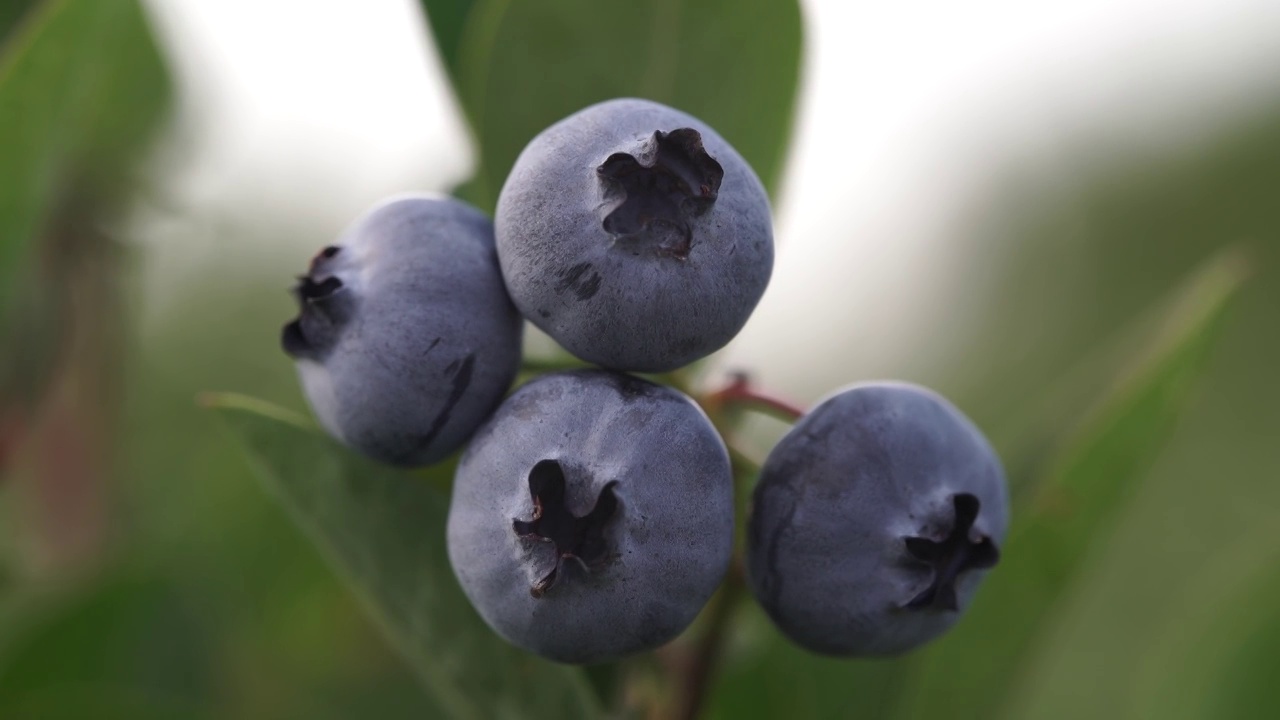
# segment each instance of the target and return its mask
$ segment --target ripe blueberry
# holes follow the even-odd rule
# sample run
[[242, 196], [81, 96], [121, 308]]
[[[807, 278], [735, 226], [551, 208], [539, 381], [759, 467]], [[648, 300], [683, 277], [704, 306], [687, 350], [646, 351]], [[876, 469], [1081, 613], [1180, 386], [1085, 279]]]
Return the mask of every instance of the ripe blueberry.
[[301, 313], [282, 330], [282, 348], [295, 360], [308, 401], [324, 427], [337, 438], [374, 459], [397, 465], [414, 466], [437, 462], [461, 446], [500, 401], [513, 380], [519, 364], [522, 321], [506, 294], [497, 265], [491, 223], [475, 209], [449, 197], [405, 196], [382, 203], [358, 220], [335, 244], [320, 251], [294, 289]]
[[889, 655], [904, 652], [935, 638], [954, 624], [971, 598], [985, 570], [995, 565], [1007, 527], [1008, 497], [1002, 466], [981, 432], [949, 402], [927, 389], [902, 383], [868, 383], [835, 392], [802, 418], [771, 452], [760, 475], [748, 528], [748, 574], [755, 597], [783, 632], [800, 645], [819, 653], [838, 655]]
[[761, 183], [744, 159], [706, 124], [680, 111], [647, 100], [619, 99], [591, 106], [553, 125], [533, 139], [518, 158], [499, 196], [495, 221], [498, 251], [505, 281], [518, 308], [530, 320], [580, 359], [615, 369], [658, 373], [682, 367], [723, 347], [739, 332], [762, 296], [772, 271], [773, 249], [769, 203]]
[[466, 595], [487, 623], [511, 643], [559, 662], [596, 663], [659, 646], [686, 629], [719, 585], [730, 559], [733, 531], [732, 477], [726, 447], [702, 411], [679, 391], [611, 371], [584, 370], [543, 375], [516, 390], [475, 435], [458, 466], [447, 525], [448, 552], [455, 573]]

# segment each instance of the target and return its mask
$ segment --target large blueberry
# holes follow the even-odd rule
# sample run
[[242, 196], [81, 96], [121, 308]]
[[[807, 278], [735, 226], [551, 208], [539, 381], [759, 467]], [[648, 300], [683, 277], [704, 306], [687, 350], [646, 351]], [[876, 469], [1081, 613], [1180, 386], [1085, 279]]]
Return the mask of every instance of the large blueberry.
[[732, 478], [726, 447], [702, 411], [679, 391], [611, 371], [587, 370], [541, 375], [512, 394], [473, 438], [457, 470], [447, 527], [448, 554], [462, 588], [485, 621], [511, 643], [559, 662], [596, 663], [659, 646], [687, 628], [720, 583], [730, 560], [733, 532]]
[[461, 446], [503, 398], [520, 363], [522, 321], [506, 293], [497, 264], [491, 222], [475, 209], [449, 197], [404, 196], [381, 203], [361, 218], [334, 244], [319, 252], [293, 291], [300, 305], [300, 316], [283, 327], [283, 349], [295, 359], [306, 396], [323, 426], [334, 436], [372, 458], [396, 465], [415, 466], [437, 462]]
[[769, 203], [762, 184], [744, 159], [705, 123], [675, 109], [646, 100], [619, 99], [591, 106], [553, 125], [533, 139], [518, 158], [499, 196], [495, 221], [499, 259], [511, 296], [523, 314], [572, 353], [587, 361], [617, 369], [659, 373], [684, 366], [723, 347], [739, 332], [762, 296], [772, 271], [773, 249]]
[[984, 572], [996, 564], [1008, 521], [1008, 496], [1001, 463], [980, 431], [948, 401], [927, 389], [903, 383], [868, 383], [835, 392], [802, 418], [770, 453], [757, 486], [748, 531], [748, 572], [754, 595], [783, 632], [800, 645], [823, 654], [870, 656], [898, 654], [930, 641], [954, 624], [972, 597]]

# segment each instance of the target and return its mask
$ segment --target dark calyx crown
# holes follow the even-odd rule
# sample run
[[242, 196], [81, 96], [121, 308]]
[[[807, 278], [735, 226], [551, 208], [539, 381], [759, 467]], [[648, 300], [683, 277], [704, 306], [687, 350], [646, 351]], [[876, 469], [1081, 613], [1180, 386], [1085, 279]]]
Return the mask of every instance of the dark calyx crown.
[[340, 247], [328, 246], [314, 257], [308, 274], [298, 278], [298, 282], [291, 290], [300, 310], [298, 317], [286, 324], [282, 330], [281, 342], [284, 353], [296, 359], [321, 360], [337, 339], [341, 326], [348, 316], [351, 299], [341, 292], [344, 286], [341, 280], [335, 276], [323, 274], [323, 267], [326, 261], [336, 256], [340, 251]]
[[958, 610], [956, 583], [960, 575], [968, 570], [993, 568], [999, 560], [999, 551], [992, 539], [972, 531], [980, 509], [980, 500], [969, 492], [953, 495], [954, 519], [950, 532], [940, 540], [914, 536], [904, 537], [906, 548], [912, 559], [928, 565], [933, 569], [933, 578], [929, 586], [905, 604], [908, 609]]
[[614, 489], [616, 481], [608, 482], [601, 491], [592, 510], [582, 517], [576, 516], [567, 508], [565, 475], [559, 461], [543, 460], [536, 463], [529, 475], [528, 482], [533, 505], [532, 520], [513, 519], [513, 528], [516, 534], [525, 539], [553, 543], [556, 551], [556, 562], [552, 570], [531, 588], [531, 596], [540, 598], [553, 587], [561, 573], [564, 560], [576, 560], [587, 572], [604, 566], [610, 556], [604, 536], [605, 527], [617, 511], [618, 503]]
[[636, 255], [640, 248], [649, 247], [660, 256], [686, 259], [692, 247], [692, 229], [689, 221], [713, 208], [724, 174], [722, 166], [706, 152], [699, 131], [689, 128], [680, 128], [667, 133], [656, 131], [647, 148], [637, 156], [626, 153], [613, 153], [596, 170], [606, 185], [606, 197], [622, 199], [603, 220], [603, 228], [613, 236], [629, 241]]

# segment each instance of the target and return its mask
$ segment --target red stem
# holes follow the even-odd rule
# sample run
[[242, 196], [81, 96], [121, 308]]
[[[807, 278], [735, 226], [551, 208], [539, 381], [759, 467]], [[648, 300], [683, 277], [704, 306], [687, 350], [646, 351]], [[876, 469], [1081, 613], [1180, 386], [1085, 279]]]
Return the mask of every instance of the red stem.
[[754, 390], [747, 375], [743, 373], [736, 373], [724, 388], [707, 396], [707, 402], [721, 406], [731, 406], [735, 405], [762, 410], [767, 413], [793, 422], [804, 416], [804, 410], [798, 406], [774, 396]]

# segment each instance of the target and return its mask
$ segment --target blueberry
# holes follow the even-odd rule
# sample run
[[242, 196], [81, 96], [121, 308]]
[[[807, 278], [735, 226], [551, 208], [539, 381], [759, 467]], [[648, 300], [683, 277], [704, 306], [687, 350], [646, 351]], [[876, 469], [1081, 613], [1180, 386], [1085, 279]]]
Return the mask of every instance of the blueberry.
[[461, 446], [503, 398], [520, 363], [522, 321], [506, 293], [497, 264], [491, 223], [475, 209], [449, 197], [404, 196], [381, 203], [356, 222], [335, 244], [320, 251], [294, 289], [301, 315], [283, 328], [282, 346], [294, 358], [308, 401], [324, 427], [343, 442], [377, 460], [406, 467], [436, 463]]
[[733, 533], [732, 477], [726, 448], [704, 413], [679, 391], [602, 369], [541, 375], [512, 394], [473, 438], [457, 469], [447, 528], [448, 555], [463, 590], [485, 621], [509, 642], [550, 659], [572, 663], [600, 662], [659, 646], [684, 631], [720, 584], [730, 559]]
[[898, 654], [927, 642], [952, 627], [969, 602], [985, 570], [995, 565], [1008, 523], [1008, 496], [1001, 463], [980, 431], [949, 402], [927, 389], [902, 383], [868, 383], [835, 392], [802, 418], [771, 452], [760, 475], [748, 528], [748, 574], [755, 597], [782, 631], [801, 646], [823, 654], [869, 656]]
[[773, 249], [769, 203], [762, 184], [744, 159], [706, 124], [680, 111], [646, 100], [620, 99], [591, 106], [553, 125], [533, 139], [518, 158], [499, 196], [495, 222], [500, 263], [513, 300], [527, 318], [582, 360], [621, 370], [660, 372], [682, 367], [723, 347], [739, 332], [762, 296], [772, 271]]

